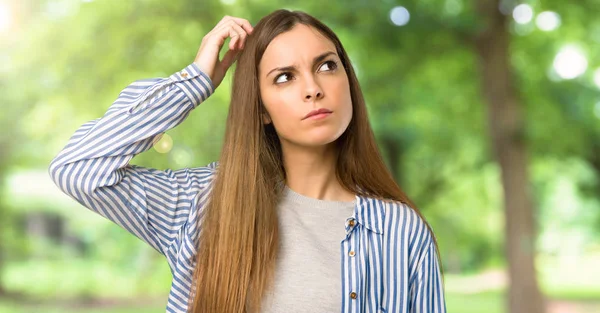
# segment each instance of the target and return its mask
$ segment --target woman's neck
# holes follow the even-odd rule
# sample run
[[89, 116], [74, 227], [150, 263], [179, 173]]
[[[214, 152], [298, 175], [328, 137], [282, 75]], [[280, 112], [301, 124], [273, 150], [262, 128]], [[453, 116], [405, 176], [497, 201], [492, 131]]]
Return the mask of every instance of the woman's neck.
[[302, 195], [316, 199], [336, 201], [353, 201], [356, 196], [344, 189], [337, 179], [336, 174], [336, 169], [337, 157], [334, 144], [318, 147], [305, 147], [289, 144], [282, 143], [283, 161], [286, 172], [286, 183], [289, 188]]

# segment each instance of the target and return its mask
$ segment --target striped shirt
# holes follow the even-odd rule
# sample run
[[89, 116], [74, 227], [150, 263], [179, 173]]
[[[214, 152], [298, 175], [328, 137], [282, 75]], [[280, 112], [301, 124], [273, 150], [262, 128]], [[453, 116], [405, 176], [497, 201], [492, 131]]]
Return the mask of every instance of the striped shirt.
[[[210, 78], [193, 63], [168, 77], [136, 80], [124, 89], [103, 116], [81, 125], [50, 164], [48, 173], [60, 189], [84, 206], [119, 225], [151, 246], [166, 257], [173, 276], [165, 312], [186, 312], [192, 279], [201, 220], [218, 164], [213, 162], [203, 167], [161, 170], [128, 164], [134, 156], [150, 149], [163, 133], [183, 122], [192, 110], [211, 95], [215, 89]], [[340, 275], [341, 283], [341, 312], [405, 312], [418, 313], [446, 311], [442, 279], [432, 234], [414, 210], [405, 204], [358, 196], [353, 214], [346, 222], [347, 237], [341, 242]], [[299, 298], [298, 312], [302, 312], [302, 301], [310, 300]]]

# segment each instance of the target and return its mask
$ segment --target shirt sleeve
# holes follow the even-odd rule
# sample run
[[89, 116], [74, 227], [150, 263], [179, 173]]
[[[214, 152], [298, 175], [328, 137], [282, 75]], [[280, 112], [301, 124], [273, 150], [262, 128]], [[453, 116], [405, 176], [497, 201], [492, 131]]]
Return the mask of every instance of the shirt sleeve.
[[213, 93], [214, 87], [210, 78], [193, 63], [166, 78], [153, 78], [134, 81], [124, 89], [102, 117], [89, 121], [78, 128], [68, 141], [66, 145], [50, 163], [48, 170], [50, 176], [59, 189], [89, 209], [114, 222], [150, 245], [164, 255], [169, 247], [176, 239], [181, 228], [188, 220], [196, 203], [196, 196], [207, 187], [212, 178], [215, 162], [204, 168], [186, 168], [174, 171], [169, 169], [165, 171], [128, 164], [134, 156], [150, 149], [163, 133], [184, 121], [192, 110]]
[[416, 270], [409, 289], [410, 313], [445, 313], [446, 309], [443, 280], [437, 256], [437, 250], [433, 240], [430, 240], [426, 247], [423, 255], [417, 266]]

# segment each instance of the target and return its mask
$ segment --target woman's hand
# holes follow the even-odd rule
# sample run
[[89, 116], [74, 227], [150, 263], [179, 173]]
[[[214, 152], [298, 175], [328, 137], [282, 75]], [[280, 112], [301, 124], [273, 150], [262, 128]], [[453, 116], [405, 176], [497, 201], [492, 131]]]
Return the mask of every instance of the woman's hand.
[[[207, 34], [203, 38], [194, 62], [203, 72], [209, 76], [215, 89], [220, 84], [229, 68], [237, 59], [238, 54], [243, 49], [247, 35], [252, 33], [253, 28], [249, 22], [245, 19], [228, 16], [224, 16], [220, 22]], [[225, 41], [230, 36], [229, 48], [222, 60], [218, 60], [220, 51]]]

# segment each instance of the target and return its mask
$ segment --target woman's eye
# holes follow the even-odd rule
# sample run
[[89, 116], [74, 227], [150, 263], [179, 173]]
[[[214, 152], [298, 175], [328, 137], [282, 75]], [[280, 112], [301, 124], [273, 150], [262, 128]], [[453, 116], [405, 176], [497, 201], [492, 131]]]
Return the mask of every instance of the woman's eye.
[[290, 77], [292, 76], [291, 73], [282, 73], [281, 75], [277, 76], [275, 83], [283, 83], [287, 81], [288, 80], [281, 81], [281, 77], [290, 76]]
[[327, 61], [320, 67], [323, 68], [323, 66], [328, 65], [326, 66], [330, 69], [328, 70], [335, 70], [337, 67], [337, 63], [335, 61], [329, 60], [331, 61]]
[[[284, 83], [292, 79], [293, 77], [292, 73], [288, 72], [284, 72], [275, 78], [275, 84], [279, 84]], [[329, 60], [331, 61], [327, 61], [321, 65], [320, 69], [322, 69], [326, 67], [325, 71], [332, 71], [336, 69], [337, 69], [337, 64], [335, 61]], [[282, 77], [286, 77], [286, 75], [288, 79], [282, 80]]]

